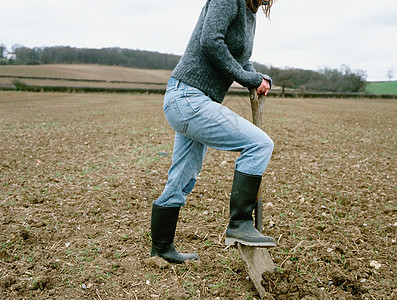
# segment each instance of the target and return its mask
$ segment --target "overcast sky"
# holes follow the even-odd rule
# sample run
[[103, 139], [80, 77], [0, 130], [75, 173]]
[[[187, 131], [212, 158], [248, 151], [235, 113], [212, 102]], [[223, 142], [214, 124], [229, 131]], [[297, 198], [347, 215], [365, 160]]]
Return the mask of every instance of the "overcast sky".
[[[355, 70], [359, 69], [367, 72], [368, 80], [385, 80], [388, 69], [394, 69], [394, 79], [397, 79], [397, 0], [335, 0], [331, 1], [317, 0], [278, 0], [273, 7], [271, 21], [267, 20], [262, 13], [258, 14], [256, 39], [252, 60], [264, 64], [280, 67], [292, 67], [316, 70], [326, 67], [337, 68], [344, 64]], [[66, 45], [65, 46], [94, 48], [115, 47], [156, 51], [182, 55], [202, 7], [207, 0], [164, 0], [160, 1], [142, 0], [94, 0], [13, 0], [2, 2], [0, 6], [0, 44], [4, 43], [9, 50], [15, 44], [31, 47]]]

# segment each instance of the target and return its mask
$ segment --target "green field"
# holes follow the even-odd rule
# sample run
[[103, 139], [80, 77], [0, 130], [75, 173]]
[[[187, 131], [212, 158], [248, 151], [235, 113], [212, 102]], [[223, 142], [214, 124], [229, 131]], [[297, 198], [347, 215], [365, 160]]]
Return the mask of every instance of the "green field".
[[379, 82], [368, 82], [366, 88], [366, 92], [380, 95], [382, 94], [386, 94], [397, 95], [397, 81], [381, 81]]

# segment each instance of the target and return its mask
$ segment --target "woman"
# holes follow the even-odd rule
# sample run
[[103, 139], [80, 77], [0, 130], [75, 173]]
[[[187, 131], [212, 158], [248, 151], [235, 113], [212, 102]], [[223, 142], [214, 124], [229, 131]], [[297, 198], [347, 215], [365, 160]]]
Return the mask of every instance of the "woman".
[[175, 136], [172, 165], [168, 173], [168, 180], [161, 196], [153, 203], [151, 225], [152, 247], [151, 256], [159, 256], [170, 262], [181, 263], [190, 259], [198, 259], [198, 254], [183, 254], [176, 251], [173, 243], [180, 207], [184, 206], [186, 197], [193, 189], [208, 147], [223, 150], [240, 152], [241, 156], [236, 160], [233, 185], [230, 200], [230, 221], [227, 229], [225, 243], [229, 245], [239, 242], [243, 244], [270, 247], [276, 246], [275, 241], [272, 237], [264, 236], [254, 228], [252, 214], [262, 176], [270, 160], [273, 148], [273, 142], [265, 132], [221, 104], [231, 84], [235, 81], [248, 88], [256, 88], [259, 94], [267, 94], [271, 87], [271, 77], [256, 72], [249, 61], [252, 51], [256, 20], [256, 13], [261, 6], [268, 17], [274, 0], [265, 2], [261, 0], [207, 0], [183, 56], [171, 75], [164, 100], [164, 110], [167, 121], [175, 132]]

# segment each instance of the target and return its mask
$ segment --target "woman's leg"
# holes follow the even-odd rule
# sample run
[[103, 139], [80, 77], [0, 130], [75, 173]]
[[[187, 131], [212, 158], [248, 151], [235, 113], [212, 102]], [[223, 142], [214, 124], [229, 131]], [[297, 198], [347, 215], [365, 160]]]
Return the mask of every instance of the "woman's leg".
[[[262, 175], [269, 164], [273, 149], [273, 142], [265, 132], [228, 108], [215, 102], [210, 101], [196, 113], [186, 119], [187, 125], [186, 131], [184, 135], [212, 148], [220, 150], [240, 152], [240, 157], [236, 160], [235, 165], [236, 170], [251, 175]], [[190, 105], [194, 105], [194, 101], [189, 101]]]
[[225, 236], [227, 245], [231, 245], [237, 242], [243, 244], [253, 246], [272, 247], [277, 246], [274, 238], [264, 235], [253, 226], [253, 221], [252, 214], [256, 201], [262, 175], [269, 163], [273, 149], [273, 143], [266, 133], [257, 127], [229, 109], [217, 103], [211, 102], [204, 107], [196, 114], [188, 120], [188, 125], [185, 135], [198, 139], [202, 143], [214, 148], [222, 150], [235, 151], [239, 151], [242, 155], [236, 160], [234, 177], [230, 200], [230, 218], [228, 227]]
[[161, 196], [153, 204], [152, 208], [151, 227], [152, 245], [151, 256], [159, 256], [170, 262], [177, 263], [181, 263], [186, 260], [199, 259], [198, 254], [182, 253], [177, 252], [173, 244], [180, 209], [185, 203], [186, 196], [191, 192], [195, 184], [198, 175], [201, 169], [203, 160], [207, 147], [176, 132], [175, 137], [172, 165], [168, 173], [168, 181]]
[[273, 142], [265, 132], [228, 108], [220, 104], [213, 101], [201, 91], [174, 79], [173, 87], [168, 90], [165, 98], [164, 109], [167, 120], [174, 130], [186, 137], [199, 143], [215, 149], [240, 152], [241, 156], [236, 161], [236, 170], [246, 174], [257, 175], [262, 175], [266, 168], [270, 160], [273, 148]]
[[201, 170], [203, 161], [208, 147], [185, 136], [176, 131], [175, 136], [174, 147], [172, 160], [172, 164], [168, 173], [168, 180], [162, 194], [153, 204], [164, 207], [180, 207], [185, 205], [186, 196], [191, 193], [196, 182], [197, 177]]
[[[177, 263], [181, 263], [187, 260], [194, 260], [199, 258], [197, 254], [183, 253], [179, 253], [174, 246], [174, 237], [180, 209], [185, 203], [186, 197], [192, 190], [195, 184], [198, 175], [202, 167], [203, 160], [207, 150], [207, 146], [187, 137], [182, 134], [184, 124], [179, 124], [175, 128], [175, 136], [172, 163], [168, 173], [168, 180], [161, 196], [154, 202], [152, 207], [151, 226], [152, 245], [151, 256], [159, 256], [170, 262]], [[164, 110], [169, 119], [172, 118], [173, 110], [170, 106], [171, 99], [170, 95], [175, 95], [175, 82], [170, 80], [164, 103]]]

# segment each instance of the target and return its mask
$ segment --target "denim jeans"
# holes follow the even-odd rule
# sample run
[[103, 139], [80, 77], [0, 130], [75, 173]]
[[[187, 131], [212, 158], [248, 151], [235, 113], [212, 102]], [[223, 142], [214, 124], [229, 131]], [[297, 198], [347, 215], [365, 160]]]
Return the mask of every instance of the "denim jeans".
[[171, 166], [168, 173], [168, 180], [162, 194], [154, 203], [159, 206], [178, 207], [185, 205], [186, 196], [192, 191], [202, 167], [203, 160], [209, 147], [220, 150], [240, 152], [240, 156], [235, 163], [236, 170], [250, 175], [262, 175], [269, 163], [273, 149], [273, 142], [265, 132], [228, 108], [214, 101], [200, 90], [171, 77], [168, 84], [163, 107], [166, 119], [175, 132], [175, 139]]

